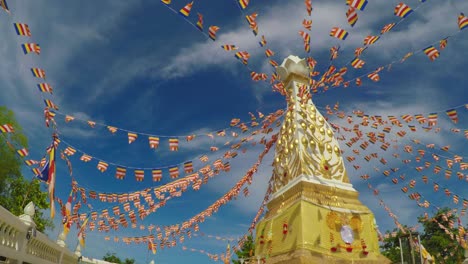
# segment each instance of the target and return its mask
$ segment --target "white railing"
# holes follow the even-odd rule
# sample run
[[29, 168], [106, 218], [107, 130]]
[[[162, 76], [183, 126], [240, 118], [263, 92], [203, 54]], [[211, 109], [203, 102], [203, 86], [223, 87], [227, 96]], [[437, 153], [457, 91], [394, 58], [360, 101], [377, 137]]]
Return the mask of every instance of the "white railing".
[[12, 214], [7, 210], [0, 206], [0, 263], [23, 264], [21, 263], [44, 264], [60, 263], [63, 264], [74, 264], [78, 263], [78, 256], [67, 248], [60, 246], [45, 235], [35, 230], [35, 223], [31, 220], [34, 213], [34, 205], [31, 203], [25, 207], [25, 213], [19, 217]]

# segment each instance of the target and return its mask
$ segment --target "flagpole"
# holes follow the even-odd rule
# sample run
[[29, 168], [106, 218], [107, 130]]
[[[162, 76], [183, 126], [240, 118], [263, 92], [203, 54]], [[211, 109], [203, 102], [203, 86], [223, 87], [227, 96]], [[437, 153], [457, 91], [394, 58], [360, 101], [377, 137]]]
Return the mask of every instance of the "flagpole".
[[420, 239], [420, 235], [418, 233], [418, 241], [420, 249], [420, 258], [422, 264], [423, 262], [422, 247], [423, 247]]
[[399, 235], [399, 240], [400, 250], [401, 260], [401, 264], [403, 264], [404, 259], [403, 256], [403, 252], [401, 240], [401, 238]]

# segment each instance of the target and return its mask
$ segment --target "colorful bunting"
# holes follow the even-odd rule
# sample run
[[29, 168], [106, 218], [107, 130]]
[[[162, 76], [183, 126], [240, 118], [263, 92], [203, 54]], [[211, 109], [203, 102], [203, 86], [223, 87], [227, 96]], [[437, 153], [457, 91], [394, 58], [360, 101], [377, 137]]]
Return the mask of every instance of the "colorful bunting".
[[190, 12], [192, 8], [194, 2], [192, 1], [182, 8], [179, 12], [182, 16], [187, 17], [190, 15]]
[[41, 51], [41, 49], [39, 45], [35, 43], [25, 43], [21, 45], [22, 49], [25, 55], [26, 54], [34, 52], [38, 55], [39, 55]]
[[267, 44], [267, 43], [266, 39], [264, 35], [261, 36], [261, 41], [259, 43], [260, 46], [263, 47]]
[[159, 144], [159, 137], [150, 136], [148, 137], [149, 141], [149, 144], [150, 148], [154, 149], [158, 148]]
[[458, 118], [457, 111], [454, 109], [450, 109], [446, 111], [446, 113], [450, 119], [451, 119], [453, 123], [457, 124], [458, 122]]
[[347, 37], [348, 36], [348, 32], [345, 30], [338, 27], [333, 27], [329, 35], [332, 37], [339, 38], [337, 39], [345, 40]]
[[385, 25], [382, 29], [380, 33], [382, 34], [380, 35], [382, 35], [390, 31], [396, 24], [395, 23], [392, 23]]
[[365, 38], [363, 42], [365, 46], [366, 44], [366, 46], [374, 44], [380, 37], [381, 36], [368, 36], [366, 37]]
[[25, 148], [24, 148], [17, 150], [17, 152], [21, 157], [25, 157], [29, 155], [29, 151]]
[[312, 6], [312, 0], [305, 0], [305, 4], [307, 13], [310, 17], [311, 15], [311, 13], [313, 9]]
[[40, 92], [47, 92], [52, 94], [53, 90], [52, 86], [50, 84], [46, 83], [41, 83], [37, 85]]
[[179, 141], [177, 138], [170, 138], [169, 141], [169, 147], [170, 151], [178, 151], [178, 147]]
[[358, 16], [356, 11], [355, 8], [351, 7], [350, 6], [346, 13], [347, 20], [350, 26], [353, 27], [356, 23], [358, 20]]
[[39, 68], [31, 68], [32, 75], [37, 78], [40, 78], [45, 79], [46, 77], [46, 75], [44, 70]]
[[50, 99], [45, 99], [44, 102], [46, 106], [52, 109], [58, 110], [58, 106], [53, 103]]
[[433, 61], [437, 58], [440, 56], [438, 55], [440, 55], [438, 50], [432, 46], [430, 46], [424, 49], [423, 50], [424, 53], [428, 56], [431, 61]]
[[440, 50], [446, 49], [444, 48], [447, 46], [447, 42], [448, 42], [447, 38], [445, 38], [439, 41], [439, 46]]
[[128, 142], [129, 144], [133, 143], [137, 138], [139, 136], [135, 133], [128, 132]]
[[468, 17], [465, 16], [464, 13], [460, 13], [460, 15], [458, 17], [458, 26], [460, 30], [462, 30], [468, 27]]
[[126, 172], [126, 168], [121, 167], [117, 167], [116, 170], [116, 174], [115, 176], [116, 178], [121, 180], [125, 178]]
[[14, 133], [14, 129], [12, 125], [8, 124], [2, 124], [4, 125], [0, 125], [0, 131], [3, 133]]
[[6, 0], [0, 0], [0, 7], [9, 14], [10, 12], [10, 11], [7, 4]]
[[162, 177], [162, 170], [158, 169], [154, 170], [152, 170], [152, 177], [154, 182], [158, 182], [161, 181]]
[[364, 61], [356, 57], [351, 63], [352, 67], [357, 68], [355, 69], [359, 69], [363, 67], [365, 63]]
[[221, 46], [225, 51], [229, 51], [236, 50], [239, 49], [234, 45], [223, 45]]
[[31, 33], [28, 25], [27, 24], [19, 23], [13, 23], [14, 27], [17, 34], [18, 35], [22, 36], [26, 36], [31, 37]]
[[405, 18], [414, 11], [407, 5], [401, 2], [395, 7], [394, 14], [399, 17]]
[[102, 172], [106, 171], [108, 167], [108, 164], [106, 162], [100, 161], [99, 160], [97, 167], [98, 170]]
[[358, 9], [362, 11], [364, 11], [365, 8], [368, 2], [367, 0], [346, 0], [346, 5], [350, 5], [348, 6]]
[[301, 31], [299, 31], [299, 35], [303, 38], [304, 44], [304, 48], [306, 52], [309, 52], [310, 50], [310, 36], [307, 32]]
[[216, 40], [216, 36], [217, 32], [220, 28], [217, 26], [210, 26], [208, 31], [209, 35], [210, 38], [214, 41]]
[[312, 24], [312, 20], [308, 20], [304, 19], [302, 23], [302, 24], [304, 27], [306, 29], [310, 31], [311, 29]]
[[196, 15], [198, 15], [198, 19], [196, 25], [199, 30], [203, 31], [203, 15], [199, 13]]
[[179, 170], [177, 166], [173, 167], [170, 167], [169, 170], [169, 176], [173, 179], [177, 178], [179, 175]]
[[144, 180], [144, 170], [135, 170], [134, 173], [136, 181], [140, 181], [140, 182]]

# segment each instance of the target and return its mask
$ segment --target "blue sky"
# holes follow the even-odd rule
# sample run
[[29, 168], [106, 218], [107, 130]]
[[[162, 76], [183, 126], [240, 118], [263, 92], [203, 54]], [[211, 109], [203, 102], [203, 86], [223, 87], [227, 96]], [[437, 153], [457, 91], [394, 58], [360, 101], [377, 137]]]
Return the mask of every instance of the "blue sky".
[[[219, 45], [233, 44], [250, 53], [249, 67], [258, 72], [271, 73], [271, 68], [258, 44], [259, 38], [253, 36], [235, 1], [195, 1], [189, 21], [196, 22], [196, 12], [204, 14], [205, 26], [216, 25], [221, 28], [216, 42], [207, 39], [189, 24], [158, 1], [83, 1], [74, 3], [17, 0], [9, 2], [12, 15], [0, 14], [0, 32], [4, 37], [0, 52], [2, 59], [0, 66], [0, 103], [14, 110], [29, 139], [32, 158], [39, 158], [50, 143], [50, 130], [44, 127], [42, 98], [36, 88], [37, 80], [30, 75], [29, 68], [35, 66], [44, 68], [54, 89], [53, 99], [60, 107], [61, 112], [85, 120], [91, 120], [142, 133], [173, 136], [205, 133], [228, 127], [232, 118], [249, 119], [249, 112], [261, 111], [266, 114], [285, 107], [284, 99], [264, 82], [250, 81], [250, 71], [234, 58], [234, 54], [223, 51]], [[320, 107], [339, 102], [341, 110], [349, 113], [356, 108], [375, 115], [427, 114], [467, 103], [465, 88], [467, 82], [468, 32], [463, 31], [449, 40], [447, 47], [433, 63], [421, 53], [382, 72], [380, 82], [374, 83], [363, 77], [362, 87], [336, 88], [313, 97], [315, 104]], [[182, 143], [178, 153], [167, 151], [167, 141], [162, 141], [158, 151], [150, 150], [143, 135], [132, 145], [127, 144], [126, 133], [119, 132], [113, 136], [103, 127], [89, 128], [88, 124], [76, 120], [67, 124], [59, 114], [57, 120], [63, 140], [94, 157], [132, 167], [157, 167], [181, 163], [207, 153], [213, 159], [224, 152], [209, 153], [210, 146], [222, 147], [226, 139], [201, 136], [189, 143]], [[468, 13], [468, 1], [427, 1], [392, 31], [385, 35], [361, 57], [367, 62], [362, 70], [349, 69], [346, 77], [352, 78], [402, 58], [408, 51], [417, 51], [459, 31], [455, 20], [460, 12]], [[399, 21], [392, 11], [399, 1], [371, 1], [363, 12], [358, 11], [359, 19], [354, 29], [347, 26], [345, 14], [347, 7], [343, 1], [314, 1], [312, 17], [311, 54], [318, 62], [318, 70], [323, 71], [328, 65], [329, 47], [339, 44], [342, 52], [334, 64], [342, 67], [354, 57], [353, 52], [367, 35], [376, 35], [384, 24]], [[265, 35], [269, 48], [276, 52], [274, 59], [280, 63], [289, 53], [305, 57], [302, 41], [298, 33], [306, 13], [303, 1], [275, 1], [253, 0], [244, 13], [258, 12], [259, 35]], [[198, 192], [188, 191], [181, 197], [169, 201], [165, 207], [143, 221], [144, 225], [164, 225], [182, 222], [206, 208], [228, 190], [255, 161], [261, 149], [251, 146], [248, 151], [231, 161], [232, 172], [218, 175]], [[159, 250], [157, 255], [148, 257], [146, 247], [141, 245], [128, 246], [104, 240], [104, 234], [90, 231], [84, 255], [100, 258], [108, 251], [146, 263], [153, 259], [158, 263], [178, 263], [189, 260], [197, 264], [210, 261], [204, 254], [181, 250], [183, 246], [220, 254], [227, 244], [206, 237], [189, 239], [175, 248]], [[394, 228], [393, 222], [359, 176], [365, 173], [376, 174], [368, 181], [381, 191], [381, 197], [399, 217], [401, 224], [415, 225], [415, 216], [425, 212], [400, 191], [401, 185], [394, 185], [380, 173], [374, 172], [373, 165], [364, 163], [358, 172], [349, 164], [348, 171], [355, 188], [361, 192], [361, 200], [373, 210], [382, 231]], [[250, 197], [241, 196], [200, 225], [202, 233], [237, 238], [245, 233], [262, 200], [271, 171], [271, 153], [265, 159], [250, 189]], [[95, 169], [96, 162], [82, 163], [78, 154], [70, 158], [73, 164], [73, 175], [83, 187], [104, 192], [130, 192], [154, 186], [147, 171], [145, 182], [136, 182], [129, 173], [124, 181], [114, 180], [115, 166], [103, 174]], [[459, 109], [460, 124], [455, 126], [441, 113], [439, 119], [440, 133], [418, 131], [413, 137], [440, 146], [451, 145], [453, 153], [466, 156], [466, 138], [450, 133], [450, 128], [467, 128], [467, 110]], [[30, 41], [40, 43], [42, 51], [40, 56], [22, 54], [20, 46], [28, 38], [16, 36], [12, 26], [14, 22], [28, 23], [32, 33]], [[60, 161], [58, 167], [57, 196], [65, 199], [69, 192], [70, 180], [65, 163]], [[417, 188], [434, 206], [453, 205], [440, 193], [434, 196], [431, 186]], [[327, 36], [332, 26], [341, 26], [351, 34], [344, 42]], [[463, 197], [463, 185], [454, 177], [441, 183]], [[148, 234], [138, 229], [127, 228], [108, 236], [140, 236]], [[67, 243], [73, 249], [77, 242], [75, 234], [71, 231]], [[172, 8], [178, 10], [187, 3], [173, 0]], [[58, 226], [47, 234], [54, 240], [60, 231]], [[407, 0], [406, 4], [416, 8], [420, 2], [416, 0]], [[108, 205], [93, 201], [94, 208], [103, 208]], [[398, 166], [405, 170], [403, 164], [392, 161], [389, 166]], [[407, 169], [407, 177], [415, 176], [413, 170]], [[331, 122], [346, 123], [332, 116]], [[342, 148], [348, 153], [352, 152], [343, 143]]]

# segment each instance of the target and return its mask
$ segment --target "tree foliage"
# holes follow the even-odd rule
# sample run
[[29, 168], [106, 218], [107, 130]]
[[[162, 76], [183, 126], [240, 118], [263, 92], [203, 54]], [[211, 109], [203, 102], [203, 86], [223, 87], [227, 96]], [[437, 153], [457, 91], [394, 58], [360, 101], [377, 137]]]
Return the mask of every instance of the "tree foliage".
[[134, 264], [135, 262], [135, 260], [133, 258], [131, 259], [126, 258], [123, 262], [119, 257], [117, 257], [115, 253], [112, 253], [108, 252], [103, 258], [104, 261], [106, 261], [118, 264]]
[[249, 235], [243, 245], [241, 249], [237, 251], [235, 251], [235, 255], [236, 254], [238, 259], [236, 260], [232, 260], [233, 264], [241, 264], [240, 260], [241, 258], [245, 260], [246, 260], [250, 258], [254, 255], [255, 248], [255, 244], [252, 235]]
[[[386, 257], [393, 263], [400, 262], [401, 260], [401, 253], [400, 249], [399, 238], [402, 234], [402, 232], [396, 228], [389, 232], [387, 230], [387, 233], [392, 234], [384, 238], [383, 244], [381, 246], [381, 253]], [[409, 257], [404, 255], [405, 259]]]
[[[424, 216], [418, 217], [418, 222], [422, 224], [423, 231], [420, 235], [421, 243], [427, 251], [434, 258], [436, 263], [449, 264], [462, 263], [464, 259], [464, 250], [454, 236], [453, 239], [444, 229], [440, 227], [438, 223], [442, 225], [455, 235], [459, 234], [457, 223], [458, 216], [452, 212], [451, 212], [449, 208], [441, 208], [432, 217]], [[381, 253], [394, 263], [400, 263], [401, 257], [399, 238], [403, 233], [399, 230], [395, 229], [390, 232], [386, 232], [393, 235], [386, 237], [381, 245]], [[411, 263], [411, 255], [408, 243], [403, 243], [408, 240], [402, 239], [403, 257], [408, 263]], [[416, 256], [416, 263], [420, 263], [419, 252], [415, 252]]]
[[433, 255], [436, 259], [436, 263], [461, 263], [464, 259], [464, 250], [456, 239], [451, 237], [437, 224], [439, 223], [446, 227], [454, 234], [459, 234], [457, 226], [458, 218], [449, 208], [441, 208], [433, 217], [434, 221], [430, 219], [427, 222], [423, 216], [419, 217], [418, 220], [424, 227], [424, 234], [421, 235], [421, 240], [427, 251]]
[[23, 147], [27, 148], [28, 143], [26, 137], [23, 132], [21, 127], [16, 120], [13, 112], [5, 107], [0, 106], [0, 125], [9, 124], [14, 127], [16, 133], [0, 134], [0, 205], [16, 215], [22, 214], [25, 206], [31, 201], [36, 205], [36, 213], [33, 219], [37, 225], [37, 230], [43, 231], [47, 228], [53, 227], [52, 221], [44, 216], [41, 210], [48, 208], [49, 204], [47, 201], [47, 193], [41, 190], [41, 186], [39, 181], [35, 180], [30, 181], [24, 178], [21, 172], [21, 168], [23, 163], [19, 157], [15, 154], [15, 148]]

